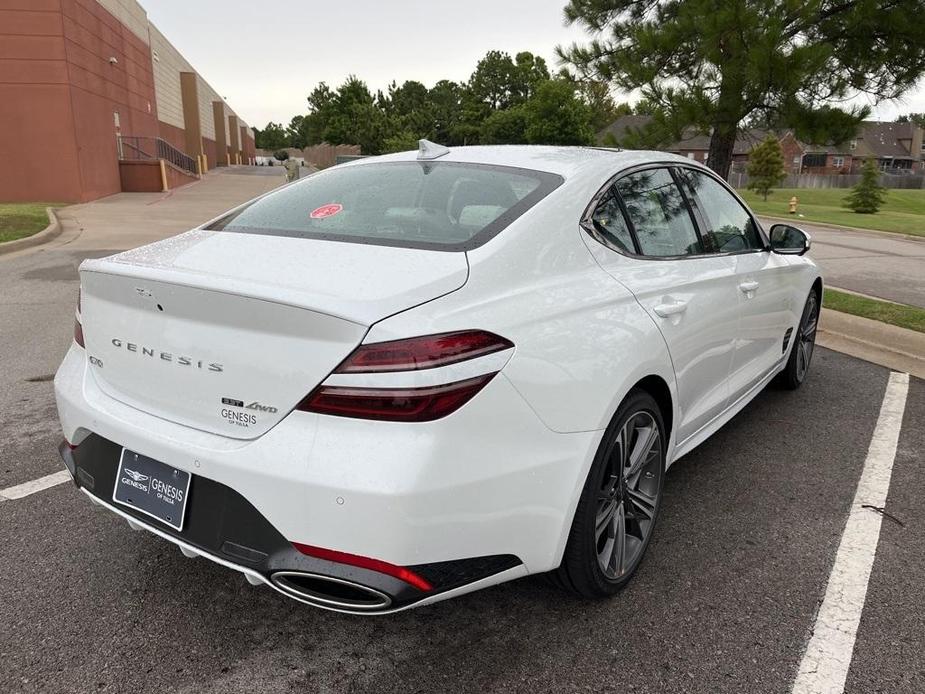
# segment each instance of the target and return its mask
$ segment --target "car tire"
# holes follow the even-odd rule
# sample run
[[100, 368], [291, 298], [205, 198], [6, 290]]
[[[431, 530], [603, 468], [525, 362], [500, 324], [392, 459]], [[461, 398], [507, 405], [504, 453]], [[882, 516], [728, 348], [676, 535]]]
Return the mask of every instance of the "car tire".
[[818, 293], [815, 288], [810, 293], [805, 304], [799, 325], [795, 333], [793, 343], [787, 365], [778, 377], [778, 384], [786, 390], [795, 390], [800, 387], [807, 377], [814, 349], [820, 310], [820, 303]]
[[595, 598], [611, 596], [623, 588], [636, 572], [651, 539], [660, 505], [664, 480], [667, 439], [662, 415], [656, 401], [645, 391], [633, 390], [623, 401], [606, 431], [593, 462], [578, 503], [561, 565], [554, 573], [553, 583], [584, 597]]

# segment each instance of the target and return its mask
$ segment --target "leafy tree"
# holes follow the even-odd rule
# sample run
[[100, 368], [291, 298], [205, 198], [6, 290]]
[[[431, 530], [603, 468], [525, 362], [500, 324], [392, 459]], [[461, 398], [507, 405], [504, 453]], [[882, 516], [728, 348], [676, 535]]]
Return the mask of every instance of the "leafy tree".
[[549, 79], [550, 75], [544, 59], [529, 52], [520, 52], [513, 60], [508, 53], [497, 51], [489, 51], [483, 59], [479, 61], [469, 81], [468, 88], [477, 101], [483, 104], [491, 111], [501, 110], [524, 103], [533, 93], [537, 85]]
[[488, 110], [500, 110], [511, 106], [513, 96], [511, 92], [516, 68], [510, 56], [506, 53], [498, 51], [490, 51], [478, 63], [469, 81], [468, 89], [477, 102], [485, 105]]
[[365, 154], [380, 154], [386, 127], [386, 114], [363, 80], [351, 76], [333, 92], [325, 83], [320, 83], [308, 98], [310, 113], [306, 116], [309, 144], [324, 142], [335, 144], [358, 144]]
[[864, 214], [872, 214], [877, 212], [884, 201], [886, 196], [886, 190], [879, 183], [880, 172], [873, 159], [868, 159], [863, 166], [861, 179], [846, 199], [846, 203], [854, 212]]
[[521, 52], [515, 55], [515, 69], [511, 86], [512, 105], [523, 103], [533, 95], [537, 86], [550, 79], [550, 74], [544, 59], [529, 52]]
[[279, 150], [287, 147], [289, 143], [289, 139], [286, 131], [281, 124], [273, 122], [269, 122], [264, 129], [255, 132], [255, 147], [265, 150]]
[[786, 176], [783, 154], [779, 140], [770, 134], [762, 143], [752, 149], [749, 156], [747, 171], [749, 178], [748, 188], [763, 196], [766, 201], [770, 190], [780, 184]]
[[404, 131], [388, 136], [384, 139], [382, 147], [382, 153], [388, 153], [409, 151], [417, 149], [419, 137], [408, 131]]
[[336, 107], [334, 102], [335, 94], [325, 82], [320, 82], [312, 91], [307, 98], [308, 104], [308, 115], [303, 118], [302, 125], [306, 134], [306, 146], [317, 144], [325, 141], [325, 133], [329, 123], [333, 118]]
[[302, 149], [306, 147], [308, 143], [307, 130], [307, 125], [305, 116], [299, 115], [295, 115], [291, 120], [287, 130], [287, 135], [289, 139], [289, 146], [296, 149]]
[[526, 144], [527, 113], [524, 104], [503, 110], [495, 111], [482, 123], [479, 140], [481, 144]]
[[576, 93], [576, 84], [560, 79], [546, 81], [538, 85], [535, 93], [523, 106], [526, 122], [525, 134], [527, 142], [531, 144], [572, 145], [587, 145], [593, 143], [594, 132], [591, 126], [593, 115], [590, 107], [581, 100]]
[[908, 114], [899, 116], [896, 122], [910, 122], [921, 128], [925, 128], [925, 113], [910, 113]]
[[639, 90], [660, 115], [650, 133], [664, 139], [678, 138], [687, 125], [711, 135], [708, 164], [725, 178], [730, 168], [737, 129], [743, 120], [762, 112], [793, 127], [801, 140], [834, 143], [851, 138], [850, 131], [869, 113], [867, 108], [838, 109], [826, 105], [862, 92], [880, 99], [895, 98], [914, 85], [925, 69], [925, 31], [910, 18], [922, 15], [922, 0], [792, 0], [570, 0], [565, 9], [567, 21], [581, 25], [597, 37], [590, 44], [558, 48], [560, 57], [577, 68], [579, 74], [611, 81], [625, 91]]
[[407, 81], [399, 87], [393, 80], [388, 89], [388, 95], [379, 97], [378, 101], [381, 105], [388, 119], [387, 132], [397, 136], [403, 133], [414, 135], [418, 139], [423, 138], [432, 139], [434, 135], [434, 124], [435, 118], [433, 105], [429, 98], [429, 91], [422, 83], [415, 81]]
[[441, 80], [435, 84], [428, 93], [427, 99], [431, 106], [433, 119], [432, 140], [439, 143], [449, 145], [462, 144], [462, 140], [458, 140], [460, 123], [462, 116], [462, 100], [465, 89], [458, 83], [446, 80]]

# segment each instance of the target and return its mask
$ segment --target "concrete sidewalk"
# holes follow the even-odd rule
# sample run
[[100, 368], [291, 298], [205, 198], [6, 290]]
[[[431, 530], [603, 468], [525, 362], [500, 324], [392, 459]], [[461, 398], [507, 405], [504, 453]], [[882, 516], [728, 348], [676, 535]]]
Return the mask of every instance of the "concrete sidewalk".
[[823, 308], [817, 339], [819, 345], [899, 371], [906, 372], [925, 379], [925, 334], [865, 318]]
[[180, 233], [211, 219], [233, 207], [282, 185], [286, 179], [276, 170], [274, 175], [239, 175], [236, 167], [214, 170], [195, 183], [164, 193], [122, 193], [84, 204], [74, 205], [58, 210], [57, 215], [64, 230], [59, 237], [40, 249], [49, 250], [66, 246], [73, 253], [107, 251], [116, 252], [136, 247]]

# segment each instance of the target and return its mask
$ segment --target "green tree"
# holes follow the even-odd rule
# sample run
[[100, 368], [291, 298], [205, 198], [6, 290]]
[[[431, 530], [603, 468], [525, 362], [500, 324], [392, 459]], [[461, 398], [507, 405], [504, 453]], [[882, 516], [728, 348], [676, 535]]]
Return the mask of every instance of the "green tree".
[[287, 135], [289, 139], [288, 146], [297, 149], [302, 149], [306, 147], [308, 143], [307, 130], [307, 124], [305, 116], [299, 115], [295, 115], [291, 120], [287, 130]]
[[[429, 97], [429, 91], [422, 83], [415, 81], [407, 81], [400, 86], [393, 81], [389, 86], [387, 96], [380, 96], [377, 100], [387, 117], [386, 132], [386, 139], [394, 136], [400, 139], [407, 134], [413, 135], [415, 140], [423, 138], [433, 139], [435, 127], [434, 106]], [[383, 151], [404, 151], [386, 149]]]
[[570, 0], [564, 11], [568, 22], [580, 24], [596, 38], [589, 44], [558, 48], [560, 57], [575, 67], [581, 75], [612, 81], [625, 92], [636, 90], [663, 115], [655, 122], [652, 135], [665, 139], [677, 138], [687, 125], [711, 134], [708, 164], [724, 178], [730, 169], [737, 130], [744, 120], [761, 111], [795, 129], [801, 140], [820, 143], [846, 141], [869, 109], [840, 110], [828, 105], [862, 92], [879, 99], [896, 98], [914, 85], [925, 70], [925, 32], [910, 18], [923, 15], [923, 0], [665, 0]]
[[289, 139], [286, 130], [280, 123], [270, 122], [263, 129], [255, 132], [255, 147], [265, 150], [277, 150], [285, 148], [289, 145]]
[[435, 84], [428, 93], [427, 99], [431, 106], [433, 119], [433, 141], [447, 145], [463, 144], [458, 138], [460, 121], [462, 116], [462, 102], [464, 87], [457, 83], [447, 80], [441, 80]]
[[925, 113], [911, 113], [902, 115], [897, 118], [897, 122], [910, 122], [921, 128], [925, 128]]
[[522, 107], [525, 114], [525, 133], [526, 141], [531, 144], [570, 145], [584, 145], [593, 144], [594, 132], [591, 126], [593, 114], [589, 106], [580, 99], [576, 92], [576, 85], [569, 81], [560, 79], [546, 81], [538, 85], [535, 93]]
[[786, 176], [783, 154], [779, 140], [774, 135], [769, 135], [764, 141], [752, 149], [749, 155], [747, 171], [749, 178], [748, 188], [763, 196], [766, 201], [771, 190], [782, 182]]
[[382, 154], [388, 153], [409, 151], [417, 149], [419, 137], [408, 131], [403, 131], [398, 133], [392, 134], [384, 138], [382, 148]]
[[886, 196], [886, 189], [879, 184], [880, 172], [873, 159], [868, 159], [863, 166], [861, 179], [846, 199], [847, 206], [857, 213], [866, 214], [872, 214], [877, 212], [884, 201]]
[[351, 76], [334, 92], [322, 82], [308, 97], [310, 112], [307, 117], [308, 143], [327, 142], [333, 144], [358, 144], [364, 154], [380, 154], [386, 130], [386, 114], [364, 82], [355, 76]]
[[525, 105], [520, 105], [503, 110], [495, 111], [481, 125], [479, 140], [481, 144], [526, 144], [527, 114]]
[[490, 51], [478, 63], [468, 83], [468, 89], [477, 101], [482, 103], [491, 111], [501, 110], [524, 103], [534, 92], [537, 85], [549, 79], [550, 75], [544, 59], [529, 52], [519, 52], [513, 60], [509, 54], [499, 51]]
[[325, 135], [329, 122], [333, 119], [335, 108], [335, 94], [325, 82], [320, 82], [312, 91], [307, 98], [308, 106], [308, 115], [304, 117], [302, 124], [306, 134], [306, 145], [314, 145], [325, 141]]

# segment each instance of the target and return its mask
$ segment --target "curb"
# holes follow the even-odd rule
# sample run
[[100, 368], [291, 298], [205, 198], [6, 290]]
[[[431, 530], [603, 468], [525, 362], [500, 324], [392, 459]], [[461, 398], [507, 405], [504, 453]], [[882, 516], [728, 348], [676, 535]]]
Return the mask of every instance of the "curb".
[[764, 219], [795, 224], [803, 222], [809, 225], [817, 226], [840, 231], [859, 232], [880, 235], [887, 235], [896, 237], [900, 237], [906, 240], [925, 242], [925, 236], [915, 235], [900, 232], [862, 228], [835, 224], [824, 222], [818, 222], [796, 217], [784, 217], [759, 214], [755, 214], [760, 219]]
[[862, 318], [823, 308], [817, 340], [820, 346], [895, 370], [925, 379], [925, 334], [916, 332], [868, 319]]
[[54, 208], [48, 207], [46, 211], [49, 221], [48, 226], [43, 230], [28, 237], [0, 243], [0, 256], [46, 243], [54, 239], [61, 234], [63, 230], [63, 226], [58, 219]]

